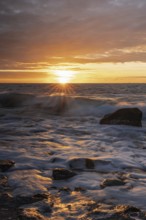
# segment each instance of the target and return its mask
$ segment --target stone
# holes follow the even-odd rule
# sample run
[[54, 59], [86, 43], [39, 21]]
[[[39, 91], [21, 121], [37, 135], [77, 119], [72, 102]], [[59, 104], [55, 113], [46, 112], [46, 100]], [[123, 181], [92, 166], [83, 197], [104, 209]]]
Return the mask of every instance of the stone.
[[124, 109], [120, 109], [110, 114], [105, 115], [100, 121], [100, 124], [118, 125], [126, 125], [133, 126], [142, 127], [142, 111], [137, 108], [122, 108]]
[[0, 175], [0, 188], [6, 186], [7, 186], [8, 178], [5, 176], [1, 174]]
[[140, 209], [136, 207], [128, 205], [117, 205], [115, 208], [116, 212], [121, 213], [126, 213], [124, 214], [128, 213], [135, 212], [140, 212]]
[[146, 213], [135, 207], [127, 205], [116, 205], [118, 206], [111, 205], [101, 204], [98, 204], [91, 206], [87, 215], [84, 216], [84, 219], [88, 219], [111, 220], [132, 220], [136, 219], [145, 220], [146, 218]]
[[70, 170], [69, 170], [62, 168], [55, 168], [57, 169], [53, 169], [53, 171], [52, 175], [54, 180], [63, 180], [68, 179], [75, 176], [76, 174], [76, 173]]
[[87, 190], [85, 188], [81, 187], [76, 187], [75, 186], [74, 191], [79, 192], [85, 192]]
[[15, 203], [19, 205], [19, 206], [21, 205], [30, 204], [45, 200], [49, 199], [51, 196], [49, 193], [45, 193], [41, 194], [37, 194], [30, 196], [19, 196], [15, 197]]
[[0, 160], [0, 171], [3, 172], [7, 171], [8, 170], [12, 167], [14, 166], [15, 162], [11, 160]]
[[94, 161], [91, 159], [87, 159], [89, 158], [85, 159], [85, 164], [87, 169], [94, 169]]
[[100, 184], [101, 188], [103, 188], [113, 186], [120, 186], [125, 185], [125, 182], [119, 179], [107, 179], [103, 180], [104, 181]]
[[18, 219], [21, 220], [46, 220], [46, 218], [40, 214], [37, 210], [31, 209], [26, 209], [25, 211], [25, 209], [22, 211], [21, 212]]
[[69, 161], [69, 167], [72, 169], [82, 170], [87, 169], [94, 169], [95, 166], [94, 161], [94, 160], [87, 158], [75, 158]]
[[59, 188], [59, 192], [65, 192], [70, 193], [71, 191], [71, 189], [67, 187], [61, 187], [63, 188]]

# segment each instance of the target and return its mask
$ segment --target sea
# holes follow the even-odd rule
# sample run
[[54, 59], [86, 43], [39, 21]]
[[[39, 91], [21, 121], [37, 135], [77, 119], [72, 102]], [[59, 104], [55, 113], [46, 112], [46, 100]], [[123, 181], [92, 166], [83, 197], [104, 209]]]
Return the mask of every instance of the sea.
[[[0, 84], [0, 159], [7, 159], [15, 161], [15, 166], [6, 172], [14, 197], [27, 197], [35, 195], [48, 193], [52, 197], [53, 203], [49, 200], [45, 200], [29, 204], [24, 207], [28, 212], [34, 210], [39, 213], [45, 219], [103, 219], [103, 218], [88, 218], [89, 210], [88, 205], [99, 204], [128, 205], [137, 207], [146, 212], [146, 84], [70, 84], [66, 85], [50, 84]], [[101, 125], [99, 122], [102, 117], [119, 109], [129, 107], [137, 107], [143, 112], [142, 127], [137, 127], [122, 125]], [[73, 171], [77, 174], [71, 178], [58, 180], [53, 178], [53, 170], [57, 168], [62, 168]], [[119, 185], [113, 184], [102, 187], [104, 181], [110, 179], [119, 179], [125, 183]], [[51, 206], [51, 210], [46, 208]]]

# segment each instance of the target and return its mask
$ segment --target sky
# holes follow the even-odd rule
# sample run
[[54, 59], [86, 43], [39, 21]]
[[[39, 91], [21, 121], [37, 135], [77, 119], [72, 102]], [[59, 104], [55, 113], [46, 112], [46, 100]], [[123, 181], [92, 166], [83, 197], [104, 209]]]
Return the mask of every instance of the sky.
[[59, 82], [64, 83], [66, 82], [79, 83], [146, 83], [146, 0], [0, 0], [0, 82], [23, 83], [54, 83]]

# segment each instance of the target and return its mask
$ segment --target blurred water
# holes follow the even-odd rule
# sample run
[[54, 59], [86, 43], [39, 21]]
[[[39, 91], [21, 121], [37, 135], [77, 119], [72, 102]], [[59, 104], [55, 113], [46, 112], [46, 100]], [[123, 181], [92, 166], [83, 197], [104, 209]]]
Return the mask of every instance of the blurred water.
[[[60, 199], [60, 204], [55, 203], [56, 207], [52, 213], [52, 219], [60, 219], [61, 213], [69, 219], [78, 219], [78, 217], [87, 211], [84, 202], [93, 200], [97, 202], [102, 202], [110, 204], [128, 204], [137, 206], [145, 210], [146, 186], [146, 100], [146, 84], [80, 84], [70, 85], [66, 88], [58, 85], [46, 84], [0, 84], [0, 159], [11, 159], [15, 161], [16, 165], [7, 175], [9, 179], [9, 183], [12, 187], [14, 196], [47, 192], [54, 194]], [[143, 128], [127, 126], [100, 125], [99, 121], [104, 115], [122, 107], [137, 107], [141, 109], [143, 113]], [[70, 169], [70, 162], [75, 169], [78, 165], [79, 169], [76, 176], [66, 181], [54, 181], [52, 178], [52, 169], [56, 168], [60, 168]], [[119, 176], [125, 179], [125, 186], [108, 187], [103, 190], [100, 186], [101, 182], [106, 178], [118, 178]], [[82, 192], [75, 192], [68, 194], [57, 191], [62, 187], [68, 187], [72, 191], [77, 187], [81, 187], [86, 190]], [[89, 169], [85, 165], [85, 158], [91, 159], [94, 164], [94, 169]], [[66, 207], [70, 203], [74, 206], [72, 216]], [[65, 112], [61, 112], [60, 105], [66, 108]], [[73, 159], [77, 159], [77, 163], [72, 163]], [[56, 187], [56, 190], [51, 188]]]

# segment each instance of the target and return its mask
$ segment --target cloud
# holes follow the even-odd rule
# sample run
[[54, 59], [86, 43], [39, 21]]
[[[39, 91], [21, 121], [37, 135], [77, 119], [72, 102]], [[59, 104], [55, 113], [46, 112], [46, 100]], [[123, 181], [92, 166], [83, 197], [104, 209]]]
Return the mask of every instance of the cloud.
[[[42, 62], [54, 65], [55, 61], [59, 63], [62, 62], [58, 59], [55, 60], [51, 57], [63, 57], [64, 61], [84, 63], [93, 62], [115, 62], [138, 61], [146, 62], [146, 50], [142, 52], [140, 51], [135, 52], [131, 49], [135, 47], [143, 48], [146, 43], [146, 1], [144, 0], [89, 0], [25, 0], [21, 1], [19, 0], [0, 0], [0, 69], [9, 69], [16, 68], [17, 70], [16, 64], [20, 63], [23, 68], [29, 67], [28, 63], [34, 63], [38, 64]], [[99, 55], [99, 57], [90, 59], [85, 57], [89, 54]], [[76, 56], [83, 56], [84, 58], [76, 58]], [[129, 53], [125, 52], [128, 47]], [[104, 54], [108, 54], [108, 56], [103, 56]], [[42, 67], [47, 65], [43, 64]]]

